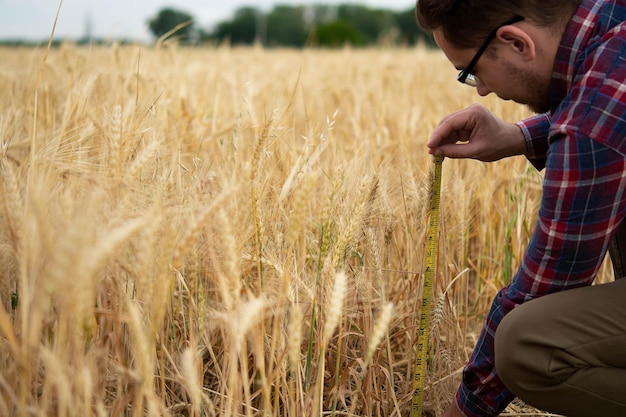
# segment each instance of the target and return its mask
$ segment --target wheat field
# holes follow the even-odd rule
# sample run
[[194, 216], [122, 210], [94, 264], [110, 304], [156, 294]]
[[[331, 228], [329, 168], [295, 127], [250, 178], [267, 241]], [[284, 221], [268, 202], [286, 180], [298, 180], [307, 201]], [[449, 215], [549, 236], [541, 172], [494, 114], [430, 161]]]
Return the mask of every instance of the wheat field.
[[[439, 52], [424, 49], [296, 50], [224, 47], [187, 49], [174, 45], [87, 47], [65, 44], [58, 48], [0, 49], [0, 416], [407, 416], [410, 408], [428, 215], [431, 162], [424, 143], [442, 116], [478, 101], [512, 122], [528, 115], [525, 108], [492, 98], [481, 98], [455, 81], [455, 71]], [[541, 176], [521, 157], [489, 164], [472, 161], [445, 160], [443, 168], [440, 235], [426, 389], [426, 407], [438, 413], [449, 404], [494, 294], [514, 273], [533, 228], [540, 197]], [[544, 415], [521, 404], [512, 404], [506, 415]]]

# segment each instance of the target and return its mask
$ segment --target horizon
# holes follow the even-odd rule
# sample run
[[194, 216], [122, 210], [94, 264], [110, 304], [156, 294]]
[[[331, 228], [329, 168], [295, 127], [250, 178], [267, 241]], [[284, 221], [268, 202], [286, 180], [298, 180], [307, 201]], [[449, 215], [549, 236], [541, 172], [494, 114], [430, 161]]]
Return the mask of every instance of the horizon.
[[197, 25], [209, 31], [218, 23], [232, 18], [237, 9], [247, 6], [255, 7], [265, 12], [269, 11], [277, 5], [312, 5], [325, 4], [330, 5], [353, 4], [376, 8], [399, 11], [414, 7], [414, 1], [398, 0], [385, 1], [381, 0], [328, 0], [324, 1], [272, 0], [261, 0], [252, 5], [252, 1], [236, 0], [226, 4], [222, 1], [182, 0], [171, 6], [166, 1], [140, 0], [113, 0], [106, 2], [99, 0], [67, 0], [56, 3], [44, 0], [0, 0], [0, 41], [33, 42], [41, 42], [50, 38], [57, 13], [59, 9], [58, 19], [54, 34], [55, 39], [75, 40], [86, 39], [150, 41], [153, 37], [148, 27], [148, 21], [162, 9], [168, 7], [191, 14]]

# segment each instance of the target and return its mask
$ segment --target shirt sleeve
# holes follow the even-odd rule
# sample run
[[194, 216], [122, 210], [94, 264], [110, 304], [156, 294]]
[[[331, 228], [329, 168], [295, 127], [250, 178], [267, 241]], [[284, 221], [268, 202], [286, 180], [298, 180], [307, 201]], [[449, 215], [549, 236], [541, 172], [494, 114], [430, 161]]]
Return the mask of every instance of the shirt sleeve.
[[526, 156], [529, 161], [537, 170], [541, 170], [545, 167], [546, 157], [549, 146], [548, 140], [550, 125], [550, 118], [548, 113], [543, 113], [516, 123], [521, 130], [526, 140], [526, 147], [527, 149]]
[[494, 340], [497, 327], [504, 316], [519, 304], [547, 294], [591, 284], [603, 261], [611, 239], [621, 220], [626, 202], [626, 165], [624, 156], [602, 143], [594, 141], [574, 130], [553, 138], [547, 155], [542, 198], [538, 222], [520, 267], [511, 283], [500, 291], [495, 298], [474, 351], [464, 370], [462, 383], [457, 393], [457, 405], [467, 417], [497, 416], [515, 396], [503, 384], [496, 372], [494, 356]]

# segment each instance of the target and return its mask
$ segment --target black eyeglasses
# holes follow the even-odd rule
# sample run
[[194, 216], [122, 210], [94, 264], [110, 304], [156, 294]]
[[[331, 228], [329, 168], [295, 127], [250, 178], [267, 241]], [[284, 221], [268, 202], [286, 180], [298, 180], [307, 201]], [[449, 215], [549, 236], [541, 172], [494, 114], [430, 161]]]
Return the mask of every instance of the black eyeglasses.
[[470, 86], [476, 87], [477, 83], [474, 75], [472, 72], [475, 66], [482, 55], [486, 50], [489, 44], [496, 36], [498, 30], [503, 27], [509, 25], [516, 23], [520, 21], [524, 20], [524, 17], [516, 15], [514, 17], [508, 20], [494, 29], [489, 35], [465, 69], [460, 72], [457, 77], [457, 80], [463, 84], [466, 84]]

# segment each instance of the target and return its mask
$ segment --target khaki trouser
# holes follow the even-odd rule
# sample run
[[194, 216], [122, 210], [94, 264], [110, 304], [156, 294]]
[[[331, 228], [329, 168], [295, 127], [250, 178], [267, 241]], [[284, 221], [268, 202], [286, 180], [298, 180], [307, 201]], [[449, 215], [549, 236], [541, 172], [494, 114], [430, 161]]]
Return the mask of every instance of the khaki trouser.
[[[499, 325], [496, 335], [496, 366], [498, 373], [508, 388], [524, 401], [540, 409], [572, 417], [626, 417], [626, 278], [611, 283], [570, 290], [542, 297], [523, 304], [508, 314]], [[610, 251], [616, 277], [624, 277], [626, 268], [626, 222], [617, 233]]]

